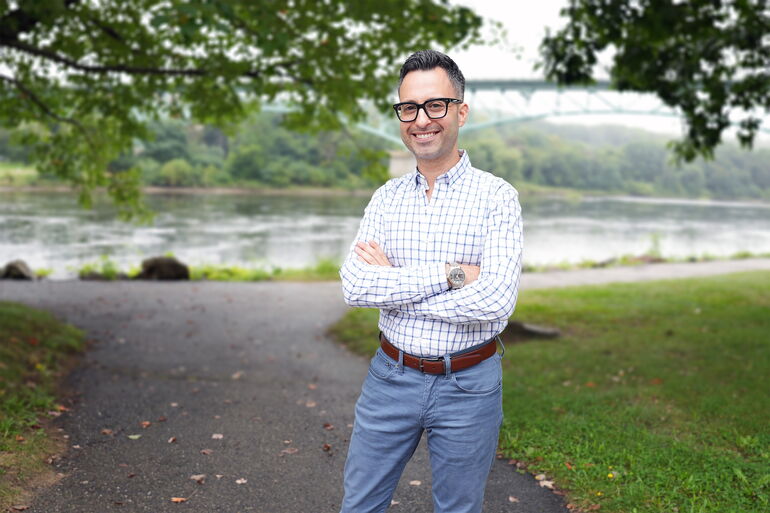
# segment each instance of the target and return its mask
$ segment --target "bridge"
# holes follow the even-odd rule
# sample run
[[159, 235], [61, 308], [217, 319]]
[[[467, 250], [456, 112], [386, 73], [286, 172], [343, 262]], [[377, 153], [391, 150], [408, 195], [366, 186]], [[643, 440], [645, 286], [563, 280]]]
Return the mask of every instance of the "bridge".
[[[651, 116], [677, 119], [681, 117], [677, 111], [666, 105], [655, 95], [615, 91], [608, 80], [599, 80], [590, 85], [570, 86], [560, 86], [542, 79], [485, 79], [483, 80], [466, 80], [466, 100], [473, 108], [471, 119], [461, 130], [463, 135], [492, 127], [557, 117], [610, 115], [627, 116]], [[372, 117], [365, 122], [356, 124], [357, 129], [378, 137], [392, 144], [395, 150], [391, 152], [391, 174], [398, 175], [404, 170], [414, 169], [414, 162], [410, 154], [404, 151], [399, 132], [399, 123], [395, 116], [384, 115]], [[266, 106], [264, 110], [276, 112], [286, 112], [287, 108], [278, 106]], [[770, 118], [760, 132], [770, 134]]]

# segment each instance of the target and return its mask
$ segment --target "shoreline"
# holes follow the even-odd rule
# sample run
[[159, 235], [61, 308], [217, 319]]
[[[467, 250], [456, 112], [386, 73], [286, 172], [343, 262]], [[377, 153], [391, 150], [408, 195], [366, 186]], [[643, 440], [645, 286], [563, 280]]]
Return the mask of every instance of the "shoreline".
[[[303, 188], [233, 187], [165, 187], [149, 186], [141, 188], [142, 193], [150, 195], [194, 195], [201, 194], [224, 195], [245, 195], [278, 196], [332, 197], [350, 196], [361, 197], [369, 197], [375, 189], [348, 189], [311, 187]], [[0, 193], [28, 192], [77, 193], [76, 189], [63, 185], [23, 186], [6, 186], [0, 186]], [[104, 188], [99, 188], [94, 191], [102, 194], [107, 192]]]

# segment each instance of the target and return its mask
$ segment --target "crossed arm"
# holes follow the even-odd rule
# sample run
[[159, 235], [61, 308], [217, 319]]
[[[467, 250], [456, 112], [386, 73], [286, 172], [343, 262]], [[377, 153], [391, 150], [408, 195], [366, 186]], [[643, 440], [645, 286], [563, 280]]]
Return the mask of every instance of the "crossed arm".
[[521, 269], [522, 235], [520, 211], [515, 191], [511, 190], [495, 201], [490, 211], [480, 266], [462, 265], [467, 277], [465, 287], [451, 290], [446, 278], [446, 263], [434, 263], [405, 267], [393, 267], [380, 244], [382, 240], [382, 191], [378, 190], [366, 210], [357, 239], [340, 272], [345, 300], [351, 306], [370, 307], [400, 311], [406, 315], [440, 320], [457, 324], [470, 324], [505, 320], [512, 314], [518, 293], [518, 285]]

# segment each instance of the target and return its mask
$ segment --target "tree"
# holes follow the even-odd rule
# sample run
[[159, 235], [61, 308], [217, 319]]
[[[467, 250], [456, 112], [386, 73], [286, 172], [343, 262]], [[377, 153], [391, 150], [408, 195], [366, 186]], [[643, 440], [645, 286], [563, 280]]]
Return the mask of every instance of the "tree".
[[616, 90], [655, 93], [668, 105], [682, 111], [687, 127], [684, 137], [672, 145], [679, 160], [691, 161], [699, 155], [711, 159], [724, 131], [731, 123], [731, 117], [737, 120], [739, 143], [750, 148], [761, 125], [761, 116], [770, 112], [770, 10], [766, 0], [570, 0], [569, 6], [560, 11], [568, 20], [565, 27], [544, 39], [541, 48], [546, 76], [562, 84], [590, 84], [598, 61], [597, 54], [607, 49], [615, 51], [609, 73]]
[[27, 128], [26, 143], [34, 146], [32, 157], [41, 172], [52, 172], [78, 186], [82, 202], [89, 204], [93, 187], [105, 185], [126, 214], [135, 213], [140, 202], [137, 170], [107, 172], [109, 161], [131, 149], [132, 140], [148, 137], [147, 122], [165, 115], [188, 115], [197, 121], [225, 126], [264, 102], [283, 101], [297, 108], [287, 118], [290, 126], [313, 130], [338, 128], [342, 120], [357, 121], [365, 114], [358, 100], [367, 99], [384, 108], [393, 89], [398, 62], [413, 50], [429, 47], [452, 47], [478, 41], [482, 20], [466, 7], [450, 6], [446, 0], [401, 0], [392, 3], [375, 0], [341, 0], [326, 2], [303, 0], [0, 0], [0, 124]]

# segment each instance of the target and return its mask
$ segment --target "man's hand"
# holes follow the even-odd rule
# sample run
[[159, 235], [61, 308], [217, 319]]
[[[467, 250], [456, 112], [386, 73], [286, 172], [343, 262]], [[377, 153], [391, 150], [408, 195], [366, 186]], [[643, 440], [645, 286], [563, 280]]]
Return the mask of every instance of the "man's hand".
[[355, 250], [360, 260], [368, 264], [390, 267], [392, 266], [381, 247], [374, 241], [369, 241], [368, 243], [362, 242], [358, 242], [356, 245]]

